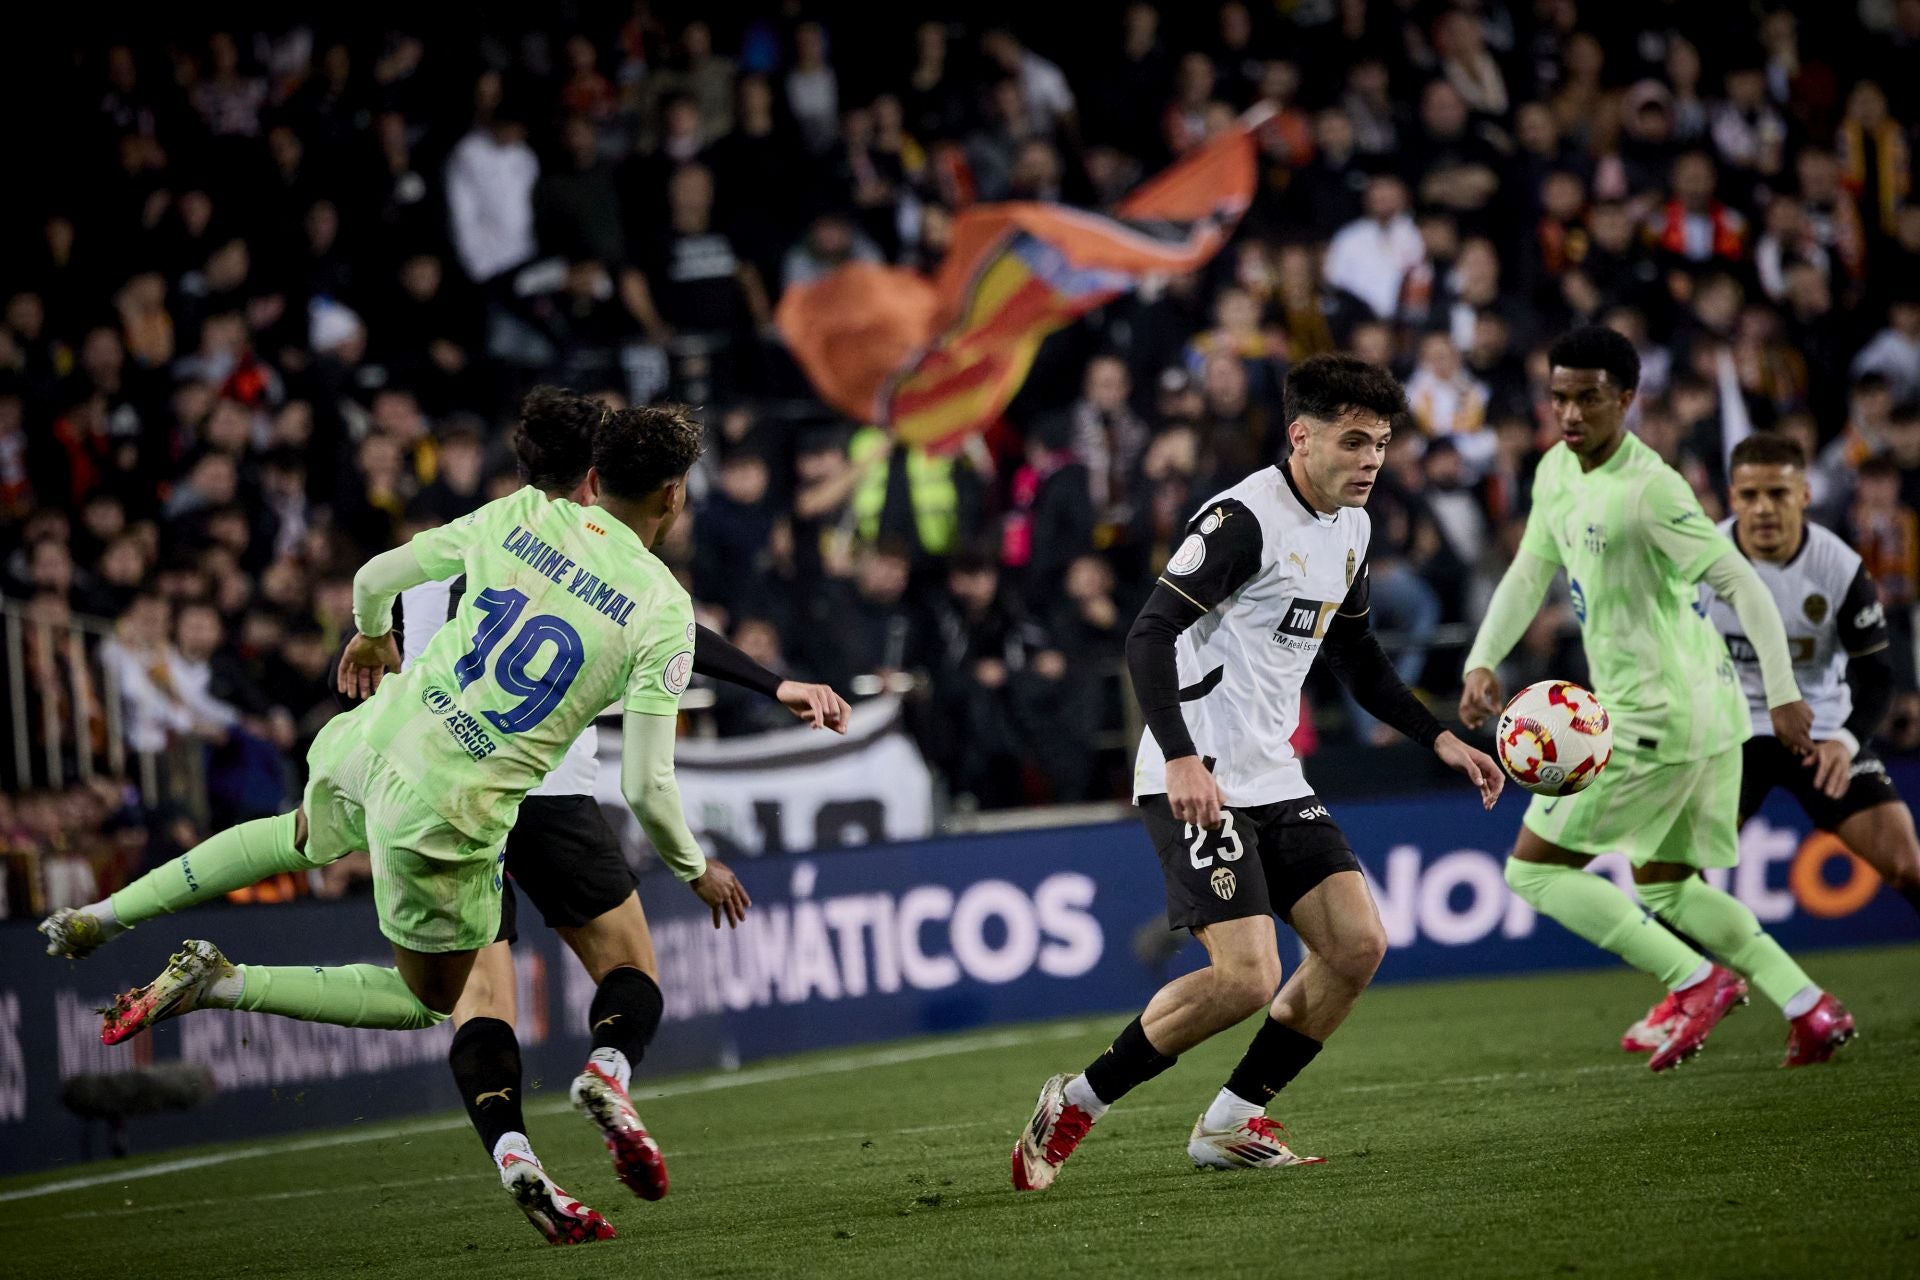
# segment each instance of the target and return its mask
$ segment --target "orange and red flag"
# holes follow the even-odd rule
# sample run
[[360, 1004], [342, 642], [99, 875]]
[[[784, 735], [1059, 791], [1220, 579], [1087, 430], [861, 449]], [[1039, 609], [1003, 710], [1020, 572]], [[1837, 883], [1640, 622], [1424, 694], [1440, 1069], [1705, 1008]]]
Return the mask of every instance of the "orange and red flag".
[[1194, 270], [1221, 249], [1251, 198], [1256, 172], [1251, 134], [1244, 125], [1225, 133], [1133, 192], [1111, 217], [1048, 203], [1012, 202], [969, 207], [956, 216], [950, 252], [932, 283], [908, 270], [870, 264], [852, 264], [784, 294], [775, 317], [790, 349], [823, 398], [859, 421], [885, 424], [901, 441], [933, 447], [953, 444], [990, 424], [1020, 388], [1045, 337], [1148, 278]]

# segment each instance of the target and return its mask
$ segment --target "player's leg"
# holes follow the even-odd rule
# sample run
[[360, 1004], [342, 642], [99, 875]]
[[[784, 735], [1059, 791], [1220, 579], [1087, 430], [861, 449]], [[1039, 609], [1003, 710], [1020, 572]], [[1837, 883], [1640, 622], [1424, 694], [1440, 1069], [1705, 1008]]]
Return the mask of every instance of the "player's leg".
[[56, 912], [38, 927], [48, 938], [48, 954], [79, 958], [142, 922], [213, 900], [277, 874], [324, 865], [363, 845], [351, 834], [357, 826], [357, 810], [342, 811], [336, 803], [342, 789], [355, 790], [364, 776], [353, 750], [357, 744], [349, 715], [332, 719], [316, 738], [308, 754], [310, 780], [301, 806], [292, 813], [242, 823], [212, 836], [182, 855], [98, 902]]
[[664, 1006], [650, 931], [637, 894], [630, 892], [619, 906], [579, 926], [558, 929], [597, 985], [588, 1015], [593, 1048], [588, 1061], [570, 1087], [570, 1098], [578, 1110], [597, 1125], [613, 1158], [616, 1176], [641, 1199], [658, 1200], [668, 1192], [668, 1177], [662, 1151], [638, 1116], [629, 1096], [631, 1070], [638, 1064], [659, 1026]]
[[1874, 868], [1893, 889], [1903, 897], [1916, 912], [1920, 912], [1920, 843], [1911, 809], [1898, 799], [1859, 811], [1838, 824], [1836, 833], [1849, 849]]
[[1868, 750], [1856, 755], [1845, 794], [1836, 799], [1812, 787], [1811, 770], [1800, 766], [1794, 791], [1817, 828], [1836, 833], [1849, 849], [1878, 872], [1889, 886], [1920, 913], [1920, 847], [1912, 814], [1892, 784], [1884, 765]]
[[116, 1044], [157, 1021], [203, 1007], [229, 1007], [339, 1025], [388, 1029], [417, 1029], [442, 1023], [455, 1007], [478, 949], [493, 941], [499, 925], [502, 857], [496, 846], [476, 841], [445, 823], [368, 749], [355, 743], [332, 778], [340, 784], [335, 802], [309, 812], [316, 833], [329, 826], [348, 847], [364, 843], [372, 859], [375, 906], [382, 932], [394, 946], [394, 968], [363, 964], [333, 967], [232, 965], [208, 943], [189, 943], [152, 985], [121, 996], [107, 1013], [102, 1039]]
[[1306, 956], [1275, 997], [1245, 1054], [1190, 1135], [1188, 1153], [1201, 1167], [1280, 1167], [1322, 1161], [1293, 1154], [1279, 1125], [1266, 1117], [1267, 1104], [1313, 1060], [1330, 1034], [1345, 1020], [1386, 954], [1387, 938], [1359, 865], [1343, 833], [1316, 796], [1263, 808], [1260, 846], [1270, 898], [1277, 913], [1291, 925], [1306, 947]]
[[1703, 980], [1712, 966], [1705, 958], [1650, 917], [1644, 909], [1609, 879], [1584, 870], [1595, 854], [1564, 846], [1535, 831], [1530, 825], [1541, 798], [1535, 799], [1504, 870], [1508, 886], [1533, 908], [1579, 936], [1661, 981], [1670, 991], [1681, 991]]
[[[1686, 770], [1686, 789], [1668, 797], [1675, 819], [1652, 854], [1635, 858], [1634, 877], [1642, 900], [1661, 918], [1698, 941], [1782, 1008], [1791, 1025], [1788, 1060], [1821, 1061], [1852, 1035], [1852, 1020], [1761, 927], [1751, 910], [1732, 895], [1710, 885], [1698, 872], [1710, 867], [1732, 867], [1738, 861], [1737, 826], [1742, 758], [1737, 748], [1708, 759], [1670, 767], [1677, 774]], [[1696, 1020], [1684, 1019], [1656, 1053], [1651, 1064], [1657, 1070], [1689, 1057], [1699, 1047], [1690, 1040]]]
[[457, 1028], [449, 1051], [449, 1062], [470, 1118], [512, 1199], [550, 1244], [572, 1244], [613, 1237], [614, 1231], [603, 1216], [566, 1193], [544, 1169], [525, 1132], [520, 1048], [513, 1027], [517, 1008], [510, 944], [515, 936], [511, 890], [504, 890], [501, 929], [496, 941], [478, 953], [452, 1017]]
[[1358, 865], [1327, 876], [1284, 911], [1308, 952], [1272, 1002], [1249, 1047], [1189, 1137], [1188, 1153], [1198, 1166], [1272, 1168], [1325, 1162], [1319, 1157], [1300, 1157], [1289, 1148], [1284, 1129], [1265, 1115], [1270, 1101], [1307, 1067], [1350, 1012], [1385, 956], [1388, 940]]
[[635, 1111], [628, 1092], [631, 1075], [657, 1030], [664, 1010], [653, 943], [626, 859], [597, 802], [588, 796], [528, 796], [506, 848], [506, 863], [515, 883], [565, 941], [597, 985], [588, 1016], [592, 1054], [568, 1091], [575, 1106], [597, 1125], [613, 1157], [616, 1175], [641, 1198], [658, 1199], [666, 1194], [668, 1183], [664, 1156]]
[[1242, 810], [1226, 809], [1221, 827], [1200, 831], [1174, 819], [1164, 795], [1141, 800], [1142, 817], [1159, 854], [1167, 887], [1169, 927], [1191, 929], [1208, 951], [1210, 965], [1163, 986], [1145, 1009], [1082, 1073], [1050, 1077], [1012, 1154], [1013, 1185], [1019, 1190], [1045, 1190], [1090, 1128], [1122, 1096], [1171, 1067], [1179, 1054], [1265, 1006], [1281, 978], [1269, 897], [1259, 851], [1259, 826]]
[[241, 823], [209, 837], [186, 853], [98, 901], [83, 906], [56, 911], [37, 927], [48, 939], [48, 954], [79, 959], [140, 923], [216, 899], [279, 873], [306, 870], [320, 863], [310, 862], [302, 852], [308, 840], [304, 810]]
[[[1790, 770], [1801, 768], [1798, 759], [1773, 737], [1758, 734], [1741, 746], [1741, 773], [1736, 831], [1742, 831], [1776, 785], [1791, 778]], [[1678, 1027], [1682, 1014], [1678, 994], [1670, 990], [1621, 1036], [1621, 1048], [1629, 1053], [1656, 1053]], [[1669, 920], [1662, 919], [1660, 923], [1698, 953], [1711, 950]]]

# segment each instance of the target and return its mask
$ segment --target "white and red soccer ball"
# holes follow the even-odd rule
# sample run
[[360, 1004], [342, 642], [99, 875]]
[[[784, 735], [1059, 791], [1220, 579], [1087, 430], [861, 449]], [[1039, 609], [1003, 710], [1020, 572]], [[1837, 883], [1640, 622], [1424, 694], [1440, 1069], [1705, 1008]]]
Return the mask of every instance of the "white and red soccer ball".
[[1497, 757], [1508, 775], [1528, 791], [1547, 796], [1571, 796], [1589, 786], [1612, 757], [1612, 735], [1609, 715], [1589, 689], [1564, 680], [1546, 680], [1524, 687], [1508, 701], [1498, 721], [1495, 740]]

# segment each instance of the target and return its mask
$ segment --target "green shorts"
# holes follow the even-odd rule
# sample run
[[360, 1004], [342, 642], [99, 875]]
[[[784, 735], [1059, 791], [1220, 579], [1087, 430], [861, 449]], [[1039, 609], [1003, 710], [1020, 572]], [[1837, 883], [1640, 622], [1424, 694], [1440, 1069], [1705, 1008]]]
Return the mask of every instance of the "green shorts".
[[308, 754], [309, 781], [302, 801], [309, 824], [308, 857], [317, 864], [359, 849], [370, 854], [376, 907], [381, 931], [390, 941], [415, 952], [438, 953], [480, 949], [495, 940], [501, 909], [504, 842], [481, 843], [450, 825], [415, 793], [377, 752], [366, 746], [353, 714], [333, 718], [316, 738]]
[[1733, 867], [1738, 859], [1738, 811], [1742, 772], [1742, 746], [1738, 745], [1707, 759], [1677, 764], [1661, 763], [1617, 749], [1613, 759], [1586, 791], [1567, 797], [1534, 796], [1523, 820], [1526, 828], [1541, 838], [1570, 851], [1596, 855], [1619, 851], [1637, 866], [1653, 861], [1677, 863], [1697, 868]]

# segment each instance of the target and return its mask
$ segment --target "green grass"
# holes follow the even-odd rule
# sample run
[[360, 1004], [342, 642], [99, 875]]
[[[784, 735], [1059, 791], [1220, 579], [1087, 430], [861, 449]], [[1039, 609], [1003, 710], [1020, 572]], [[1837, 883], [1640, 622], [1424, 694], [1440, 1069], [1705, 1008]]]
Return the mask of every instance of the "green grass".
[[[1825, 1068], [1780, 1070], [1784, 1022], [1759, 1001], [1724, 1024], [1701, 1059], [1664, 1078], [1615, 1048], [1617, 1034], [1648, 1002], [1648, 984], [1625, 971], [1385, 988], [1368, 995], [1350, 1023], [1276, 1107], [1303, 1151], [1331, 1157], [1328, 1166], [1270, 1173], [1197, 1173], [1184, 1158], [1185, 1133], [1246, 1042], [1240, 1030], [1215, 1039], [1114, 1109], [1046, 1195], [1016, 1195], [1008, 1185], [1008, 1149], [1044, 1077], [1098, 1053], [1125, 1017], [1018, 1028], [763, 1064], [732, 1078], [659, 1082], [640, 1108], [668, 1152], [674, 1191], [663, 1203], [642, 1205], [614, 1184], [595, 1137], [548, 1091], [530, 1117], [537, 1149], [566, 1187], [611, 1215], [621, 1238], [581, 1249], [548, 1249], [508, 1202], [458, 1116], [396, 1135], [391, 1126], [206, 1151], [257, 1154], [185, 1171], [0, 1203], [0, 1275], [29, 1277], [509, 1277], [1078, 1274], [1779, 1276], [1920, 1274], [1920, 946], [1817, 954], [1808, 966], [1854, 1007], [1864, 1035]], [[104, 1171], [93, 1166], [0, 1183], [0, 1194]]]

